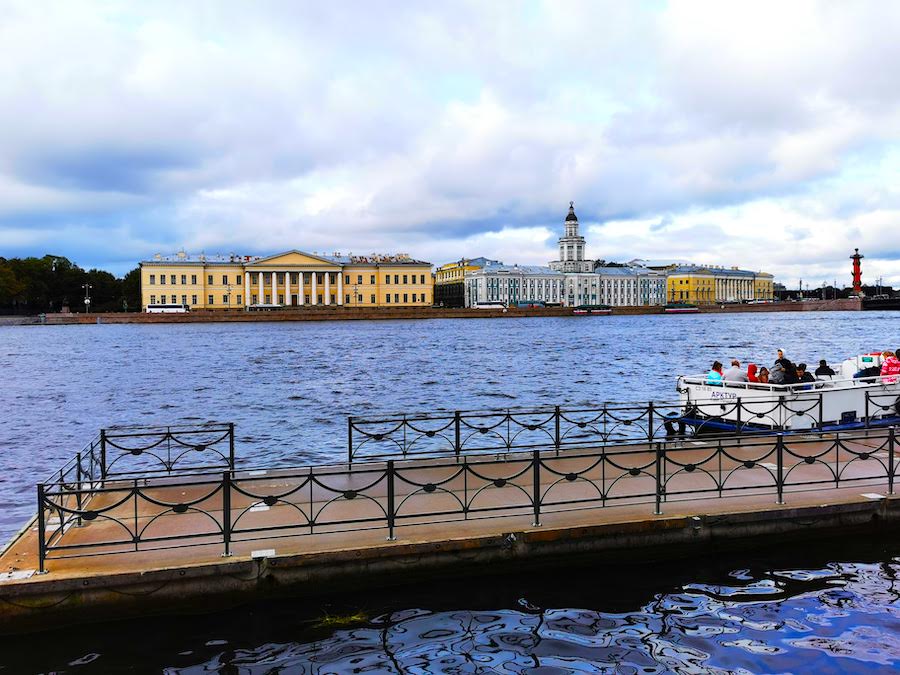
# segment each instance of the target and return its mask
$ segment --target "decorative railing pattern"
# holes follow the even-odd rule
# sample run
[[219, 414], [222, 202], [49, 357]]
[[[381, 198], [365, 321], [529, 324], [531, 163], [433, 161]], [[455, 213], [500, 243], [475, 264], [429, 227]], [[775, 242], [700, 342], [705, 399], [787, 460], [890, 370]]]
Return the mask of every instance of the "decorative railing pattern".
[[[535, 449], [494, 458], [465, 456], [424, 461], [395, 461], [291, 470], [245, 470], [108, 479], [98, 484], [54, 482], [38, 485], [40, 570], [45, 572], [47, 559], [80, 555], [108, 554], [196, 545], [215, 545], [229, 556], [235, 543], [312, 534], [383, 529], [391, 540], [399, 526], [507, 515], [529, 517], [534, 526], [541, 523], [542, 513], [600, 507], [623, 501], [651, 504], [658, 515], [667, 501], [753, 492], [773, 495], [779, 504], [791, 490], [837, 487], [860, 481], [885, 485], [892, 494], [897, 473], [895, 428], [866, 432], [863, 446], [841, 435], [816, 438], [783, 435], [702, 442], [662, 441], [613, 449], [597, 448], [560, 453]], [[77, 536], [66, 536], [66, 528], [49, 524], [48, 516], [77, 527]]]
[[[79, 527], [95, 516], [89, 506], [107, 487], [109, 480], [132, 479], [136, 485], [138, 476], [144, 478], [179, 475], [192, 472], [234, 468], [234, 423], [211, 423], [198, 425], [113, 427], [104, 429], [70, 460], [38, 486], [39, 497], [38, 524], [42, 542], [48, 546], [60, 541], [68, 529], [74, 526]], [[54, 495], [53, 508], [47, 508], [48, 501], [40, 499], [41, 490], [50, 489]]]
[[[454, 456], [551, 449], [555, 450], [653, 442], [700, 435], [720, 434], [726, 436], [785, 431], [795, 426], [808, 426], [810, 431], [822, 430], [843, 420], [829, 420], [824, 413], [823, 395], [819, 393], [796, 400], [785, 398], [744, 400], [740, 398], [695, 402], [691, 404], [650, 402], [642, 405], [605, 404], [597, 407], [545, 407], [475, 411], [444, 411], [374, 417], [354, 416], [348, 418], [347, 462], [398, 458]], [[874, 416], [900, 415], [896, 393], [884, 394], [866, 392], [865, 418], [859, 424], [869, 429]], [[726, 418], [735, 429], [722, 430], [719, 423]]]

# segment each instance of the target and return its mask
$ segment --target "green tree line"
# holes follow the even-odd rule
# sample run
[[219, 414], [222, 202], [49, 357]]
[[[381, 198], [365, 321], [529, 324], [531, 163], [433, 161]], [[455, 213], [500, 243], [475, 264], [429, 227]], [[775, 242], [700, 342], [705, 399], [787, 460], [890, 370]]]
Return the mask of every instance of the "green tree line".
[[96, 269], [85, 270], [63, 256], [46, 255], [42, 257], [12, 258], [0, 258], [0, 314], [33, 314], [62, 311], [67, 306], [74, 312], [85, 312], [85, 285], [89, 286], [91, 312], [140, 311], [140, 270], [136, 267], [120, 279], [107, 271]]

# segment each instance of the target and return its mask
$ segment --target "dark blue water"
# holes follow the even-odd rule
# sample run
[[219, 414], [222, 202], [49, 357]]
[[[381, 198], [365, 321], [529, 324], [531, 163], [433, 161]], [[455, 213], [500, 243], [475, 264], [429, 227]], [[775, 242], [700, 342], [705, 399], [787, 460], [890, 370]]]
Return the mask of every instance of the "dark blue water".
[[[239, 456], [252, 463], [292, 464], [339, 459], [345, 451], [346, 415], [416, 410], [544, 405], [590, 405], [605, 401], [672, 400], [676, 374], [705, 371], [714, 358], [771, 363], [779, 346], [795, 361], [839, 360], [850, 354], [900, 346], [899, 315], [888, 313], [774, 314], [483, 320], [38, 327], [0, 327], [0, 537], [5, 539], [34, 512], [34, 485], [105, 425], [217, 420], [237, 422]], [[812, 561], [807, 550], [782, 552], [778, 560], [705, 561], [580, 569], [564, 567], [481, 582], [461, 582], [409, 588], [398, 594], [378, 591], [327, 602], [292, 600], [183, 619], [164, 619], [73, 629], [1, 644], [0, 661], [6, 672], [334, 673], [353, 672], [465, 672], [536, 673], [593, 672], [885, 672], [896, 669], [900, 655], [900, 609], [896, 579], [900, 550], [891, 542], [858, 552], [859, 540], [834, 544]], [[339, 629], [316, 626], [322, 615], [361, 612], [365, 618]]]
[[416, 410], [496, 408], [537, 405], [590, 405], [610, 401], [674, 400], [677, 374], [706, 372], [713, 359], [772, 364], [778, 346], [794, 361], [840, 360], [851, 354], [900, 346], [900, 314], [887, 312], [845, 312], [670, 316], [588, 317], [406, 321], [0, 327], [0, 540], [6, 540], [34, 511], [34, 485], [78, 451], [101, 427], [116, 424], [169, 424], [182, 421], [235, 421], [238, 458], [256, 464], [303, 464], [341, 459], [346, 451], [346, 415]]
[[[900, 664], [900, 546], [834, 541], [800, 550], [747, 554], [740, 558], [618, 566], [588, 562], [479, 580], [446, 580], [437, 591], [433, 585], [345, 596], [328, 601], [288, 600], [222, 610], [210, 615], [125, 622], [16, 639], [15, 648], [0, 652], [0, 662], [8, 672], [158, 672], [199, 675], [203, 673], [583, 673], [777, 673], [895, 672]], [[321, 625], [323, 617], [357, 616], [340, 629]], [[827, 556], [836, 550], [857, 557], [837, 562]]]

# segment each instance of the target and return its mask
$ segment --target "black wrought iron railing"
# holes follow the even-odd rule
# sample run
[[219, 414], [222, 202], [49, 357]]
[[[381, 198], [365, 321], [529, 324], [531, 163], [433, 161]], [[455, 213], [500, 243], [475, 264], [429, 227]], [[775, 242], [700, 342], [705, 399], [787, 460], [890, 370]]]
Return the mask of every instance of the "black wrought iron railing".
[[[38, 485], [40, 572], [46, 571], [47, 560], [80, 555], [118, 554], [172, 547], [209, 545], [229, 556], [237, 543], [317, 534], [381, 529], [392, 539], [400, 526], [506, 516], [528, 517], [537, 526], [545, 513], [605, 507], [614, 503], [652, 504], [654, 513], [661, 514], [667, 501], [752, 493], [772, 495], [779, 504], [792, 491], [841, 486], [862, 482], [885, 487], [892, 495], [897, 473], [895, 428], [891, 427], [865, 432], [863, 438], [838, 434], [813, 438], [783, 435], [744, 438], [739, 442], [721, 438], [691, 443], [664, 440], [612, 449], [600, 447], [561, 453], [537, 448], [496, 457], [467, 456], [419, 461], [398, 460], [295, 469], [226, 470], [107, 479], [92, 483], [49, 482]], [[78, 527], [70, 531], [49, 521]]]
[[[70, 460], [38, 485], [38, 526], [42, 544], [42, 561], [44, 545], [59, 541], [71, 527], [84, 525], [85, 513], [90, 513], [89, 504], [106, 489], [110, 480], [133, 480], [186, 475], [193, 472], [233, 469], [235, 465], [234, 423], [208, 423], [197, 425], [152, 426], [118, 426], [104, 429]], [[40, 504], [46, 504], [40, 494], [47, 489], [53, 490], [56, 508], [50, 512]]]
[[397, 458], [454, 456], [511, 452], [538, 449], [572, 449], [651, 442], [696, 436], [774, 433], [798, 430], [809, 432], [833, 430], [832, 426], [856, 422], [861, 428], [870, 428], [900, 414], [900, 401], [896, 393], [865, 393], [865, 412], [848, 420], [826, 406], [822, 392], [813, 392], [798, 398], [783, 396], [771, 399], [741, 398], [672, 403], [620, 404], [607, 403], [594, 407], [545, 407], [466, 411], [442, 411], [382, 416], [352, 416], [348, 418], [347, 439], [347, 462]]

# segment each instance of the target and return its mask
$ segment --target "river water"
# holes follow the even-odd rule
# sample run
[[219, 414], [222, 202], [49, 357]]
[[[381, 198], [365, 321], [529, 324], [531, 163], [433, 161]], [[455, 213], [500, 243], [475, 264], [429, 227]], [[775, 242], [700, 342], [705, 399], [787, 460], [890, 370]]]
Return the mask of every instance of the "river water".
[[[34, 513], [35, 485], [105, 426], [116, 424], [235, 421], [239, 462], [290, 466], [341, 459], [346, 451], [346, 415], [446, 409], [471, 409], [541, 405], [593, 405], [607, 401], [673, 401], [676, 374], [705, 372], [714, 359], [771, 364], [780, 346], [793, 361], [837, 361], [857, 353], [900, 347], [899, 315], [888, 312], [852, 312], [664, 316], [483, 319], [363, 322], [115, 325], [0, 327], [0, 539], [5, 540]], [[523, 604], [498, 605], [481, 614], [471, 609], [427, 610], [405, 608], [372, 617], [367, 626], [300, 643], [269, 641], [222, 650], [191, 645], [191, 672], [209, 672], [218, 657], [241, 663], [302, 662], [312, 654], [329, 655], [322, 672], [343, 672], [358, 650], [363, 663], [377, 663], [386, 626], [412, 664], [420, 642], [403, 642], [409, 635], [428, 635], [423, 648], [433, 672], [451, 670], [451, 662], [494, 667], [509, 662], [508, 672], [554, 672], [553, 667], [575, 668], [565, 654], [593, 663], [591, 673], [629, 644], [653, 661], [668, 653], [667, 643], [650, 638], [667, 629], [659, 622], [684, 601], [704, 616], [714, 615], [716, 627], [691, 628], [689, 644], [717, 635], [743, 635], [748, 623], [787, 620], [788, 605], [807, 595], [772, 591], [769, 569], [725, 584], [721, 592], [669, 589], [662, 604], [634, 606], [620, 616], [580, 605], [581, 592], [554, 598], [549, 605], [532, 604], [539, 583], [522, 595]], [[882, 635], [831, 615], [829, 596], [859, 581], [865, 585], [891, 583], [896, 566], [890, 551], [866, 566], [851, 558], [828, 559], [825, 567], [804, 571], [819, 580], [833, 573], [844, 580], [815, 591], [816, 618], [797, 621], [791, 649], [823, 653], [847, 643], [879, 642]], [[773, 629], [762, 627], [727, 652], [745, 654], [750, 663], [768, 650]], [[896, 597], [864, 608], [863, 593], [854, 602], [855, 611], [895, 618]], [[698, 647], [697, 661], [685, 669], [710, 667], [710, 650]], [[870, 661], [854, 659], [854, 667], [875, 668], [885, 650]], [[537, 643], [550, 660], [527, 661]], [[486, 660], [459, 661], [470, 648]], [[446, 652], [447, 668], [434, 668]], [[822, 628], [843, 625], [841, 634]], [[730, 607], [736, 593], [741, 611]], [[247, 665], [246, 673], [266, 670]], [[897, 655], [895, 642], [886, 651]], [[212, 661], [195, 662], [203, 654]]]

